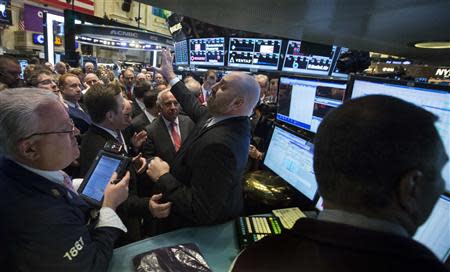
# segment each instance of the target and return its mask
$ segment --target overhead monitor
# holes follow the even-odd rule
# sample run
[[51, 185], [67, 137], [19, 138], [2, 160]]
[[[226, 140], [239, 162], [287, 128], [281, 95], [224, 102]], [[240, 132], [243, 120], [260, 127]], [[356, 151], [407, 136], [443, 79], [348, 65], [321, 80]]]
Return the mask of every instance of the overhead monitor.
[[279, 83], [277, 120], [287, 123], [300, 128], [308, 130], [315, 133], [320, 123], [326, 114], [332, 109], [342, 104], [345, 96], [346, 86], [346, 81], [300, 77], [281, 77]]
[[313, 169], [313, 157], [314, 147], [312, 142], [278, 126], [275, 126], [264, 160], [264, 165], [265, 165], [311, 201], [313, 200], [318, 188]]
[[238, 68], [272, 70], [277, 70], [278, 68], [281, 50], [282, 40], [274, 39], [238, 38], [230, 38], [228, 60], [228, 66]]
[[450, 199], [449, 195], [442, 195], [439, 199], [434, 208], [431, 215], [423, 225], [419, 227], [417, 231], [413, 237], [413, 239], [421, 243], [430, 249], [438, 258], [444, 262], [448, 257], [450, 253]]
[[348, 78], [348, 74], [346, 73], [345, 73], [339, 69], [337, 64], [339, 60], [342, 55], [343, 54], [349, 51], [349, 49], [344, 47], [342, 47], [337, 50], [338, 51], [340, 51], [335, 54], [336, 55], [335, 59], [333, 63], [331, 76], [335, 77]]
[[224, 48], [225, 40], [222, 36], [217, 38], [213, 38], [191, 39], [189, 40], [190, 48], [189, 46], [190, 63], [191, 65], [208, 66], [224, 66]]
[[289, 40], [288, 42], [282, 71], [316, 75], [320, 75], [327, 76], [331, 68], [334, 55], [336, 51], [336, 46], [327, 45], [300, 41]]
[[178, 65], [188, 65], [189, 56], [188, 49], [188, 41], [186, 40], [181, 40], [183, 41], [175, 42], [175, 64]]
[[[446, 86], [403, 81], [379, 78], [358, 76], [352, 76], [349, 81], [348, 92], [349, 97], [354, 98], [369, 95], [378, 94], [394, 96], [414, 104], [423, 108], [438, 116], [436, 127], [442, 139], [446, 153], [450, 155], [450, 87]], [[447, 163], [442, 172], [442, 176], [446, 183], [446, 191], [450, 192], [450, 163]]]

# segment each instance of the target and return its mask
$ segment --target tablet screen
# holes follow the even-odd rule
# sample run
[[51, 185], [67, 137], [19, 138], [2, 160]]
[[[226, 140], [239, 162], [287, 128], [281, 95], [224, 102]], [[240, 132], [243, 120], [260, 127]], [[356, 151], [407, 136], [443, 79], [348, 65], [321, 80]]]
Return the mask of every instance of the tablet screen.
[[88, 197], [96, 200], [100, 202], [103, 197], [104, 190], [112, 175], [116, 170], [120, 164], [122, 160], [116, 158], [110, 157], [103, 155], [98, 162], [94, 170], [90, 176], [85, 187], [83, 189], [82, 194]]

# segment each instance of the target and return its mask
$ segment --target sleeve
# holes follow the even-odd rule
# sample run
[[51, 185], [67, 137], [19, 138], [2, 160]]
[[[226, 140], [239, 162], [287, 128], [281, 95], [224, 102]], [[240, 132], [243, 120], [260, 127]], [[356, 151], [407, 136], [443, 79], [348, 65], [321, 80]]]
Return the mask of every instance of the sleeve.
[[201, 106], [193, 92], [189, 91], [182, 81], [176, 82], [176, 84], [172, 86], [171, 91], [177, 100], [180, 104], [184, 112], [196, 123], [200, 120], [204, 118], [209, 113], [206, 107]]
[[232, 190], [236, 185], [232, 183], [236, 168], [236, 160], [233, 154], [229, 148], [222, 144], [214, 144], [206, 147], [196, 158], [192, 158], [195, 162], [190, 183], [191, 186], [187, 186], [181, 183], [168, 173], [160, 177], [159, 183], [167, 200], [172, 201], [172, 212], [189, 219], [200, 225], [213, 223], [220, 216], [222, 211], [226, 206]]
[[142, 156], [146, 158], [147, 159], [149, 159], [155, 156], [156, 156], [156, 152], [154, 138], [153, 140], [152, 134], [149, 130], [148, 128], [147, 131], [147, 138], [142, 147]]

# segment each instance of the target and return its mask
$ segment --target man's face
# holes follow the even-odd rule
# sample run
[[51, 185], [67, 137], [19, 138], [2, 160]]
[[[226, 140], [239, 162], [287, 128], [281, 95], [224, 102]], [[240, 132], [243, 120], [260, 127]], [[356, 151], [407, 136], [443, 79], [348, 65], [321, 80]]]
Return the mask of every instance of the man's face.
[[124, 101], [123, 112], [123, 120], [122, 124], [121, 129], [122, 130], [126, 128], [131, 124], [132, 118], [131, 116], [132, 112], [132, 107], [130, 102], [128, 101], [122, 100]]
[[216, 85], [217, 79], [216, 75], [211, 73], [211, 74], [208, 75], [205, 81], [205, 86], [203, 86], [207, 89], [211, 88], [215, 83]]
[[238, 80], [236, 76], [232, 75], [228, 75], [223, 77], [221, 81], [212, 86], [212, 94], [209, 98], [207, 102], [207, 106], [210, 112], [213, 116], [217, 116], [224, 115], [230, 112], [232, 104], [238, 96], [235, 90], [234, 86], [236, 80]]
[[155, 81], [157, 85], [162, 84], [166, 83], [165, 82], [164, 77], [160, 74], [159, 73], [155, 75]]
[[54, 171], [63, 169], [72, 163], [79, 155], [79, 151], [77, 142], [75, 136], [79, 134], [78, 129], [74, 128], [72, 120], [70, 119], [66, 110], [62, 103], [58, 102], [53, 103], [45, 106], [40, 115], [40, 123], [39, 130], [35, 133], [48, 132], [61, 132], [65, 131], [69, 133], [55, 133], [43, 135], [37, 135], [32, 137], [27, 141], [33, 141], [33, 145], [38, 155], [37, 162], [39, 169]]
[[98, 75], [96, 75], [92, 73], [88, 74], [87, 74], [84, 80], [87, 86], [88, 85], [90, 87], [95, 84], [99, 82], [99, 80], [97, 76]]
[[40, 74], [37, 79], [38, 81], [36, 87], [49, 90], [57, 94], [59, 93], [59, 90], [57, 85], [52, 75], [42, 74]]
[[424, 178], [420, 180], [416, 186], [417, 198], [418, 205], [419, 222], [419, 226], [424, 223], [431, 213], [435, 204], [439, 197], [445, 190], [445, 182], [442, 176], [443, 171], [444, 167], [448, 162], [448, 156], [442, 143], [441, 139], [439, 139], [436, 155], [432, 169], [425, 172], [424, 170]]
[[55, 67], [57, 73], [61, 75], [65, 74], [67, 71], [66, 66], [63, 64], [57, 64]]
[[140, 73], [136, 76], [136, 80], [139, 81], [145, 81], [146, 79], [146, 75], [142, 73]]
[[95, 72], [94, 71], [94, 65], [92, 64], [87, 64], [85, 67], [85, 72], [86, 74], [91, 73]]
[[149, 72], [145, 74], [147, 82], [148, 81], [152, 81], [153, 79], [153, 74], [150, 72]]
[[265, 79], [261, 79], [259, 77], [257, 81], [260, 87], [260, 94], [261, 98], [264, 94], [267, 94], [269, 87], [269, 82], [264, 80]]
[[127, 87], [129, 87], [133, 86], [134, 82], [134, 78], [135, 78], [133, 73], [130, 71], [126, 71], [124, 74], [124, 79], [123, 77], [124, 83]]
[[17, 86], [20, 80], [20, 76], [21, 72], [20, 66], [17, 63], [11, 62], [4, 68], [4, 71], [0, 73], [0, 82], [2, 82], [8, 86], [9, 88], [13, 88]]
[[116, 113], [112, 111], [112, 119], [110, 120], [112, 124], [112, 128], [116, 130], [120, 130], [123, 129], [125, 117], [124, 116], [124, 99], [121, 94], [119, 94], [115, 96], [115, 98], [117, 105], [117, 113]]
[[161, 96], [162, 104], [161, 106], [160, 104], [161, 112], [162, 116], [169, 121], [174, 121], [177, 117], [179, 113], [179, 106], [178, 102], [171, 92], [166, 92]]
[[73, 103], [77, 103], [80, 99], [82, 94], [81, 89], [81, 85], [80, 81], [78, 77], [70, 76], [65, 79], [64, 85], [62, 87], [61, 91], [63, 95], [64, 99], [65, 99]]

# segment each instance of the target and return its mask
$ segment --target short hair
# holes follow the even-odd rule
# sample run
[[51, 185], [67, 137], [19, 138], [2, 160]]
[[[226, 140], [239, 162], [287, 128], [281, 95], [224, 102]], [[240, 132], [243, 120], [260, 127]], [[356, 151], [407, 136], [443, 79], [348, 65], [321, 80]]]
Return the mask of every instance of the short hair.
[[263, 74], [257, 74], [256, 76], [255, 74], [255, 79], [259, 82], [260, 80], [265, 81], [265, 87], [267, 87], [268, 89], [269, 85], [269, 81], [270, 83], [268, 76]]
[[193, 79], [188, 80], [185, 82], [185, 86], [192, 92], [197, 95], [198, 94], [201, 92], [201, 86], [199, 82], [192, 78]]
[[157, 93], [154, 91], [147, 91], [144, 95], [143, 101], [146, 108], [150, 108], [148, 109], [155, 107], [157, 99], [158, 93]]
[[39, 83], [38, 79], [41, 74], [50, 75], [48, 76], [53, 76], [53, 73], [47, 68], [39, 68], [33, 70], [30, 75], [26, 82], [28, 86], [37, 87], [37, 86]]
[[68, 77], [74, 77], [79, 79], [80, 78], [76, 75], [72, 73], [66, 73], [62, 75], [61, 75], [58, 80], [58, 85], [61, 90], [64, 86], [65, 82]]
[[386, 208], [393, 200], [401, 176], [414, 169], [422, 170], [425, 175], [433, 174], [433, 155], [437, 150], [439, 136], [434, 125], [437, 119], [435, 115], [415, 105], [394, 97], [379, 95], [372, 95], [348, 101], [341, 106], [328, 113], [321, 123], [315, 136], [314, 169], [320, 193], [326, 199], [346, 207], [359, 207], [371, 210]]
[[162, 96], [167, 93], [170, 92], [170, 89], [165, 89], [161, 91], [157, 94], [157, 99], [156, 104], [160, 106], [162, 106], [163, 105]]
[[17, 59], [11, 56], [5, 55], [0, 55], [0, 70], [3, 70], [12, 63], [19, 65], [19, 63]]
[[215, 70], [212, 70], [210, 69], [206, 71], [204, 78], [205, 81], [210, 75], [214, 75], [216, 78], [217, 80], [217, 74]]
[[150, 83], [146, 81], [137, 81], [136, 85], [134, 87], [133, 92], [136, 98], [140, 98], [144, 97], [144, 94], [148, 91], [152, 89], [152, 87]]
[[106, 86], [102, 84], [95, 84], [89, 88], [84, 97], [84, 103], [90, 116], [94, 123], [101, 123], [105, 120], [107, 112], [112, 111], [116, 113], [122, 109], [118, 109], [118, 105], [115, 97], [121, 93], [120, 87], [114, 84], [109, 84]]
[[13, 158], [18, 154], [18, 147], [17, 143], [22, 139], [36, 132], [41, 122], [39, 120], [38, 110], [51, 103], [59, 102], [58, 97], [50, 91], [37, 88], [16, 88], [14, 89], [7, 89], [1, 92], [0, 93], [0, 154]]

